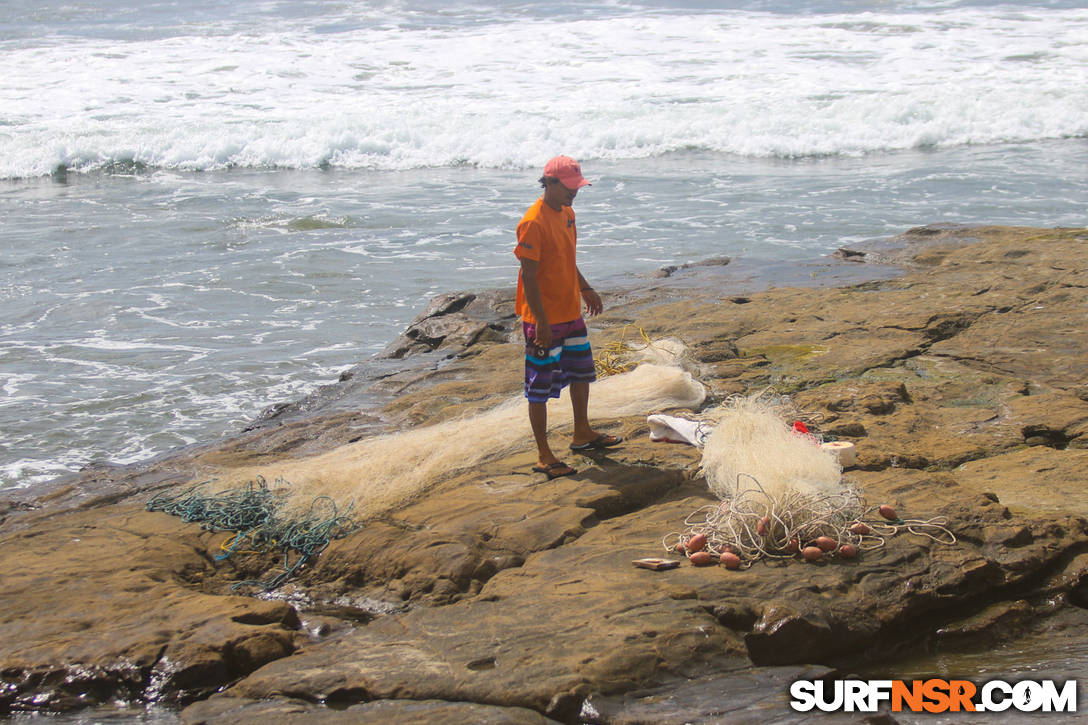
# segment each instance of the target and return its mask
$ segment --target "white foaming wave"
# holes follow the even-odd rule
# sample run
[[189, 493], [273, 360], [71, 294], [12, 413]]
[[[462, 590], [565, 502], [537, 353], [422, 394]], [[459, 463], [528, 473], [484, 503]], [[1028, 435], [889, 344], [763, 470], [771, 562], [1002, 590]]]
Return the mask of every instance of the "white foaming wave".
[[75, 341], [70, 341], [66, 343], [68, 347], [107, 351], [136, 351], [151, 350], [177, 352], [187, 352], [201, 354], [207, 354], [207, 350], [186, 345], [157, 343], [143, 340], [115, 340], [102, 337], [96, 337]]
[[4, 400], [0, 399], [0, 407], [7, 405], [11, 405], [16, 396], [19, 394], [20, 388], [23, 383], [35, 380], [36, 376], [27, 374], [13, 373], [6, 373], [0, 384], [0, 390], [9, 400]]
[[45, 482], [65, 473], [75, 470], [86, 461], [77, 454], [70, 454], [55, 460], [20, 459], [0, 466], [0, 490], [7, 488], [27, 488], [39, 483]]
[[1015, 142], [1088, 135], [1088, 12], [1081, 10], [1014, 10], [997, 8], [922, 13], [791, 16], [743, 12], [493, 24], [478, 28], [359, 28], [340, 33], [274, 32], [212, 37], [184, 37], [120, 44], [88, 40], [6, 49], [0, 61], [0, 104], [7, 118], [0, 132], [0, 177], [43, 175], [57, 167], [94, 168], [121, 161], [182, 170], [248, 167], [399, 169], [466, 164], [500, 168], [534, 167], [557, 149], [585, 158], [642, 158], [690, 148], [759, 157], [852, 154], [920, 147]]

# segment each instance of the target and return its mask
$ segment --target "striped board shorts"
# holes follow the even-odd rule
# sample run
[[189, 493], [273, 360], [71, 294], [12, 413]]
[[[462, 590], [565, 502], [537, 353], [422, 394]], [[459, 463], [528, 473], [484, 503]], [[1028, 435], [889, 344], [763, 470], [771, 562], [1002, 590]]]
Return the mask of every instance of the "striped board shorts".
[[535, 324], [522, 322], [525, 339], [525, 396], [531, 403], [544, 403], [550, 398], [558, 398], [563, 387], [572, 382], [583, 382], [590, 383], [596, 380], [594, 361], [584, 320], [580, 318], [574, 321], [552, 325], [552, 348], [545, 351], [533, 344], [536, 328]]

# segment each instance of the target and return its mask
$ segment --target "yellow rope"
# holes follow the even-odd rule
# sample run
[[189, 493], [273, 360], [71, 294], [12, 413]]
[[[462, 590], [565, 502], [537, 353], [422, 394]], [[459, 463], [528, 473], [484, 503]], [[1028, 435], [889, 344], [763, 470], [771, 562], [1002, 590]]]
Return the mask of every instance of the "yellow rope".
[[[625, 341], [629, 325], [625, 325], [618, 341], [605, 344], [595, 357], [594, 362], [596, 372], [598, 377], [604, 377], [628, 372], [638, 365], [633, 362], [624, 362], [624, 358], [631, 352], [641, 348], [634, 348]], [[637, 329], [645, 347], [657, 347], [641, 327]]]
[[[249, 555], [260, 554], [260, 551], [249, 549], [232, 549], [231, 545], [237, 542], [237, 540], [241, 537], [241, 533], [234, 536], [229, 537], [221, 543], [219, 548], [223, 551], [236, 554]], [[273, 544], [275, 543], [273, 539]]]

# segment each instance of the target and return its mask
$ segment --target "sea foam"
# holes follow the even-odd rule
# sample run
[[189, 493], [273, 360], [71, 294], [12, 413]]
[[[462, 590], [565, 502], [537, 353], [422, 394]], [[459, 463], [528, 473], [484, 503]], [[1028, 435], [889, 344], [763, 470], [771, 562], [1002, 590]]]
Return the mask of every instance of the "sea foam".
[[404, 169], [457, 165], [509, 168], [535, 167], [557, 148], [585, 159], [641, 158], [692, 149], [759, 157], [852, 155], [917, 148], [1034, 141], [1088, 135], [1088, 12], [1076, 9], [1019, 11], [1007, 8], [956, 8], [929, 12], [790, 15], [751, 12], [659, 13], [595, 20], [509, 20], [476, 25], [347, 24], [341, 32], [273, 25], [238, 26], [237, 32], [128, 40], [56, 37], [0, 43], [0, 107], [5, 109], [0, 134], [0, 177], [33, 177], [65, 169], [92, 169], [126, 164], [184, 170], [210, 170], [235, 167]]

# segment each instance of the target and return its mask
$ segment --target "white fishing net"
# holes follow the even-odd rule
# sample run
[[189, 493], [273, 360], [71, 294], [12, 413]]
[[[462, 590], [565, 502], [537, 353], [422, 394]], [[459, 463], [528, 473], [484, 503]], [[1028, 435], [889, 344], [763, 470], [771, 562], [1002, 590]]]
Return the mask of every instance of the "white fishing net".
[[704, 443], [701, 467], [710, 488], [720, 498], [725, 499], [758, 485], [751, 479], [756, 479], [764, 492], [772, 496], [781, 497], [791, 493], [806, 493], [816, 495], [832, 495], [844, 492], [842, 469], [836, 456], [821, 448], [817, 439], [809, 435], [797, 434], [790, 424], [799, 414], [782, 398], [765, 394], [732, 397], [716, 410], [708, 412], [707, 417], [714, 422], [714, 428]]
[[[527, 416], [526, 401], [521, 395], [481, 414], [358, 441], [314, 457], [225, 471], [217, 479], [232, 485], [261, 476], [270, 481], [279, 479], [292, 482], [287, 496], [305, 506], [316, 496], [325, 495], [344, 506], [353, 501], [357, 516], [365, 518], [405, 504], [435, 484], [488, 461], [533, 448], [533, 439]], [[647, 414], [661, 410], [699, 407], [706, 398], [705, 387], [677, 365], [644, 363], [629, 372], [604, 378], [591, 386], [590, 417], [595, 421]], [[567, 425], [573, 421], [569, 396], [565, 390], [561, 398], [548, 403], [549, 432]]]

